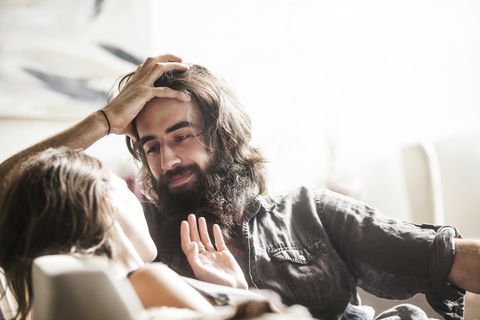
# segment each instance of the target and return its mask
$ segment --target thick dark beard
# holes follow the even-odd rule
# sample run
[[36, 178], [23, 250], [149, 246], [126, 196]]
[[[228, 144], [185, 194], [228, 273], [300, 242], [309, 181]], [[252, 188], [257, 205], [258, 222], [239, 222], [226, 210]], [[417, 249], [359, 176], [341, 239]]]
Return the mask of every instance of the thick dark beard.
[[[205, 170], [201, 170], [197, 164], [177, 168], [165, 174], [160, 180], [155, 182], [155, 191], [157, 195], [155, 202], [160, 211], [167, 216], [162, 228], [164, 237], [166, 242], [180, 244], [180, 225], [183, 220], [187, 220], [188, 215], [192, 213], [198, 218], [203, 216], [206, 220], [211, 240], [214, 241], [212, 230], [214, 224], [219, 224], [225, 241], [230, 240], [239, 212], [243, 211], [253, 199], [253, 186], [246, 167], [233, 162], [233, 159], [229, 156], [216, 152], [212, 157]], [[167, 180], [174, 175], [184, 173], [190, 171], [195, 172], [197, 179], [194, 184], [185, 189], [176, 190], [173, 192], [169, 190]]]

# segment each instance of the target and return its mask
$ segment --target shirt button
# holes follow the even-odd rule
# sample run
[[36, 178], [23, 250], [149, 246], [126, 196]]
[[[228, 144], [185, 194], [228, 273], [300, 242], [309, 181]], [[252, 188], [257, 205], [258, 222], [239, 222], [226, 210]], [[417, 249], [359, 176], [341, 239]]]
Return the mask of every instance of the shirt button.
[[301, 261], [305, 261], [307, 259], [302, 255], [300, 255], [299, 258]]

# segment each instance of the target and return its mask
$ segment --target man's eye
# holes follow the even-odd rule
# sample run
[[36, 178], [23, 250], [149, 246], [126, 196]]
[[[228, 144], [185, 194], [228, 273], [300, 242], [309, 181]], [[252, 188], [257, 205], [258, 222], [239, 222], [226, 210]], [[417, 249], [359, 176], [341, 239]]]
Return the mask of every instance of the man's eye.
[[149, 154], [153, 152], [154, 152], [160, 148], [158, 146], [154, 146], [152, 147], [147, 150], [147, 154]]
[[178, 136], [175, 138], [175, 142], [181, 142], [186, 139], [190, 137], [190, 135], [181, 135], [183, 136]]

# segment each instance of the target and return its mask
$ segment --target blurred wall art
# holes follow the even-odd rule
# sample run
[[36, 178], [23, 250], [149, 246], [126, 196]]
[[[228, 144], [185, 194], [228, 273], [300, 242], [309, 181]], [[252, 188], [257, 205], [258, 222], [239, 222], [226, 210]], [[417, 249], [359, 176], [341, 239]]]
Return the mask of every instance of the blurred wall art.
[[24, 118], [73, 120], [80, 118], [105, 105], [106, 94], [119, 76], [130, 71], [143, 60], [150, 48], [148, 1], [138, 0], [66, 0], [10, 1], [0, 1], [0, 118]]

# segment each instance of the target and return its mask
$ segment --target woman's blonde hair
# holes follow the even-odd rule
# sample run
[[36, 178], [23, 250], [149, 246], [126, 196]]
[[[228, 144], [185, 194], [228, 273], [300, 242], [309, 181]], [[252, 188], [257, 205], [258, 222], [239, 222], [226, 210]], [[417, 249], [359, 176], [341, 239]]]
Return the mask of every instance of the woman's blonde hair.
[[81, 151], [61, 148], [47, 150], [31, 157], [16, 168], [0, 199], [0, 266], [4, 271], [8, 286], [12, 291], [18, 303], [19, 308], [15, 319], [25, 319], [30, 311], [33, 299], [31, 272], [33, 259], [43, 255], [69, 253], [100, 255], [115, 258], [117, 237], [113, 231], [114, 211], [106, 196], [110, 189], [109, 174], [100, 161], [87, 155]]

